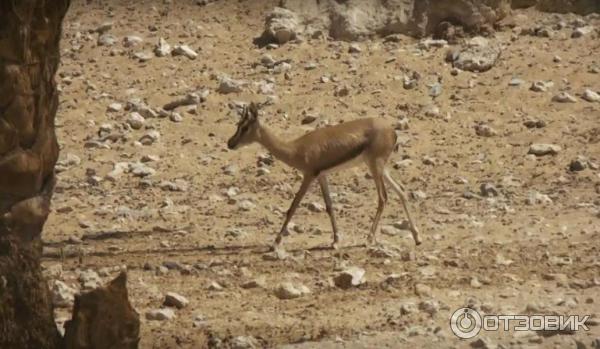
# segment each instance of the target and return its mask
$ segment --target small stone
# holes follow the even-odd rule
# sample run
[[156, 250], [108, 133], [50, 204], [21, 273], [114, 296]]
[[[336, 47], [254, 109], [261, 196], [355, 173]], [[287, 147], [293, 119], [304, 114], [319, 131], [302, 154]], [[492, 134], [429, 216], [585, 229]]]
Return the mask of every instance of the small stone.
[[143, 42], [143, 40], [141, 37], [133, 35], [128, 35], [130, 36], [126, 36], [123, 40], [123, 46], [128, 48], [136, 46]]
[[312, 202], [308, 204], [308, 208], [311, 212], [320, 213], [318, 212], [322, 212], [326, 209], [320, 203]]
[[560, 92], [559, 94], [555, 95], [552, 99], [552, 101], [560, 103], [573, 103], [577, 102], [577, 99], [571, 95], [566, 92]]
[[475, 130], [477, 135], [483, 137], [492, 137], [497, 135], [497, 131], [495, 130], [491, 127], [489, 125], [481, 124], [482, 125], [477, 125], [475, 126]]
[[554, 144], [549, 144], [535, 143], [530, 146], [528, 153], [531, 154], [538, 156], [551, 155], [555, 155], [563, 149], [559, 146]]
[[415, 292], [417, 296], [424, 297], [430, 297], [432, 296], [432, 292], [431, 288], [427, 285], [419, 283], [418, 282], [415, 286]]
[[584, 26], [582, 27], [577, 28], [572, 32], [571, 37], [572, 38], [579, 38], [589, 34], [592, 32], [593, 32], [594, 28], [591, 26]]
[[154, 49], [154, 52], [157, 57], [165, 57], [171, 54], [172, 50], [171, 46], [170, 46], [164, 38], [159, 38], [158, 42]]
[[521, 79], [517, 78], [514, 78], [510, 80], [508, 84], [510, 86], [519, 86], [525, 83], [525, 81]]
[[310, 290], [305, 286], [301, 284], [293, 284], [290, 282], [283, 282], [275, 289], [274, 293], [276, 297], [283, 300], [287, 300], [297, 298], [310, 293]]
[[150, 310], [146, 312], [146, 319], [152, 321], [166, 321], [171, 320], [175, 318], [175, 313], [173, 309], [169, 308], [163, 308], [165, 309], [160, 309]]
[[364, 282], [365, 269], [358, 267], [350, 267], [343, 271], [334, 278], [334, 284], [338, 287], [342, 289], [348, 289], [359, 285]]
[[207, 289], [213, 291], [221, 291], [223, 290], [223, 286], [217, 282], [215, 281], [211, 281], [208, 286]]
[[114, 35], [110, 34], [103, 34], [99, 36], [97, 40], [97, 45], [100, 46], [110, 46], [114, 45], [117, 41], [116, 37]]
[[533, 82], [530, 88], [531, 91], [538, 92], [544, 92], [546, 91], [554, 85], [553, 82], [547, 81], [537, 81]]
[[581, 171], [585, 170], [588, 166], [588, 159], [582, 156], [578, 156], [576, 160], [571, 161], [570, 165], [569, 166], [569, 170], [574, 172], [577, 171]]
[[93, 32], [100, 33], [98, 34], [103, 34], [107, 32], [112, 29], [113, 25], [113, 23], [111, 22], [104, 22], [94, 29]]
[[551, 198], [548, 195], [540, 193], [536, 191], [531, 191], [528, 195], [526, 202], [528, 205], [545, 204], [552, 204], [553, 202]]
[[140, 162], [135, 162], [137, 163], [130, 163], [129, 165], [129, 169], [132, 174], [137, 177], [145, 177], [152, 176], [156, 174], [156, 170], [155, 170], [148, 166]]
[[360, 53], [363, 51], [358, 43], [353, 43], [349, 45], [348, 53]]
[[235, 80], [231, 78], [227, 77], [221, 77], [219, 85], [217, 89], [217, 92], [224, 94], [233, 93], [238, 93], [243, 91], [243, 87], [245, 83], [239, 80]]
[[149, 52], [137, 52], [133, 54], [133, 57], [137, 59], [138, 61], [142, 62], [146, 62], [153, 58], [153, 55]]
[[480, 187], [480, 189], [482, 196], [487, 197], [498, 196], [499, 194], [498, 190], [496, 188], [493, 184], [489, 183], [482, 183]]
[[122, 110], [122, 104], [118, 103], [112, 103], [107, 107], [107, 111], [112, 112], [118, 112]]
[[528, 128], [541, 128], [546, 127], [547, 123], [543, 120], [526, 120], [523, 124]]
[[470, 343], [471, 348], [482, 349], [492, 349], [497, 347], [492, 343], [489, 339], [481, 337]]
[[176, 45], [170, 53], [174, 56], [182, 55], [192, 60], [197, 58], [198, 54], [188, 46], [186, 45]]
[[145, 120], [143, 116], [136, 112], [132, 112], [129, 116], [127, 122], [133, 129], [137, 130], [143, 127]]
[[229, 344], [231, 349], [254, 349], [259, 348], [261, 347], [257, 339], [251, 336], [237, 336], [232, 339]]
[[583, 94], [581, 98], [589, 102], [600, 102], [600, 94], [593, 91], [589, 89], [586, 89]]
[[240, 285], [240, 287], [244, 289], [259, 288], [264, 288], [266, 287], [266, 283], [264, 278], [255, 278], [255, 279], [248, 281]]
[[309, 124], [315, 121], [317, 118], [316, 116], [311, 114], [307, 114], [301, 121], [301, 123], [302, 125]]
[[185, 308], [189, 303], [188, 299], [176, 293], [172, 292], [168, 292], [165, 297], [164, 304], [166, 306], [171, 307], [175, 307], [179, 309]]
[[160, 134], [159, 132], [155, 130], [151, 130], [144, 135], [139, 139], [139, 142], [144, 145], [150, 145], [156, 142], [160, 139]]
[[239, 208], [243, 211], [249, 211], [253, 210], [256, 206], [252, 201], [248, 200], [242, 200], [238, 205]]
[[428, 314], [433, 317], [439, 310], [440, 307], [438, 302], [434, 300], [427, 300], [420, 302], [418, 306], [418, 309]]

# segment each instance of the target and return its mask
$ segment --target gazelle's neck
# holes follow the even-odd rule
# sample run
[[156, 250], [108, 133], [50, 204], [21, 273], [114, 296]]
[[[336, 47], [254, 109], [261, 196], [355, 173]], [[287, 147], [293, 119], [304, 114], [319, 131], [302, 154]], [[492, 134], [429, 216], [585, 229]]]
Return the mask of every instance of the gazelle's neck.
[[293, 145], [289, 142], [282, 139], [275, 134], [267, 127], [261, 124], [259, 127], [258, 137], [257, 142], [262, 145], [278, 159], [289, 165], [294, 166], [292, 165], [295, 154]]

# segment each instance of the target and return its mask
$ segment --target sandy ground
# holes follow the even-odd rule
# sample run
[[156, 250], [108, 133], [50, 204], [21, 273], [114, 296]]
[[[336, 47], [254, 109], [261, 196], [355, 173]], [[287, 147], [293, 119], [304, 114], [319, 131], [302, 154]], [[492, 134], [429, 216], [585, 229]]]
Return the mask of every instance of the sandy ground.
[[[418, 49], [418, 40], [403, 36], [398, 44], [376, 39], [360, 43], [361, 54], [348, 53], [348, 43], [309, 39], [270, 50], [254, 46], [251, 40], [262, 32], [264, 15], [276, 1], [220, 1], [203, 7], [177, 0], [170, 3], [159, 1], [75, 1], [65, 21], [59, 84], [62, 90], [57, 126], [63, 160], [71, 153], [80, 159], [62, 170], [44, 237], [46, 246], [44, 266], [63, 265], [59, 278], [77, 289], [79, 271], [93, 269], [107, 282], [123, 265], [128, 269], [130, 297], [142, 320], [142, 348], [201, 348], [220, 344], [233, 347], [244, 336], [258, 347], [305, 348], [497, 347], [589, 348], [600, 335], [600, 327], [591, 325], [589, 331], [543, 336], [535, 332], [484, 332], [473, 340], [460, 340], [450, 331], [449, 316], [465, 304], [486, 314], [593, 314], [592, 324], [597, 323], [600, 312], [600, 103], [588, 103], [579, 97], [586, 88], [600, 92], [600, 43], [597, 32], [572, 40], [570, 24], [551, 38], [519, 35], [509, 28], [497, 32], [491, 42], [505, 48], [496, 66], [486, 73], [452, 72], [452, 66], [444, 62], [447, 48]], [[406, 217], [393, 192], [382, 219], [382, 246], [374, 249], [364, 246], [377, 201], [375, 187], [364, 166], [329, 176], [338, 220], [343, 236], [341, 252], [330, 250], [331, 230], [327, 214], [308, 209], [310, 203], [324, 204], [317, 185], [312, 187], [293, 220], [295, 226], [285, 243], [290, 256], [276, 261], [268, 251], [301, 179], [299, 173], [276, 160], [261, 171], [257, 161], [267, 152], [257, 145], [230, 152], [225, 143], [234, 132], [238, 114], [228, 106], [232, 102], [265, 101], [272, 93], [275, 103], [265, 108], [262, 122], [286, 137], [296, 137], [316, 127], [368, 116], [402, 120], [409, 128], [400, 132], [401, 149], [390, 158], [389, 167], [393, 177], [402, 181], [410, 192], [410, 207], [425, 242], [416, 248], [408, 231], [392, 227]], [[138, 98], [154, 109], [203, 88], [211, 92], [198, 106], [177, 108], [183, 120], [174, 123], [169, 117], [147, 118], [139, 131], [126, 126], [130, 111], [107, 111], [108, 105]], [[186, 44], [198, 53], [197, 59], [168, 56], [141, 62], [132, 55], [152, 51], [160, 36], [172, 45]], [[171, 321], [146, 321], [145, 312], [161, 307], [166, 292], [178, 292], [190, 301]], [[557, 16], [524, 11], [512, 19], [523, 28], [571, 22], [576, 16]], [[112, 181], [105, 178], [117, 162], [140, 162], [143, 158], [156, 173], [143, 179], [127, 172]], [[332, 280], [345, 265], [366, 269], [364, 283], [346, 290], [335, 287]], [[311, 292], [296, 299], [278, 300], [273, 291], [283, 281], [305, 285]], [[217, 92], [219, 73], [248, 82], [243, 92], [227, 94]], [[107, 123], [118, 137], [105, 148], [84, 147]], [[89, 32], [108, 20], [114, 24], [110, 32], [118, 41], [112, 46], [97, 46], [98, 34]], [[266, 54], [291, 61], [287, 74], [263, 67], [260, 59]], [[556, 155], [527, 155], [531, 143], [550, 143], [562, 147]], [[581, 154], [592, 162], [584, 171], [569, 172], [569, 164]], [[403, 77], [414, 71], [422, 76], [416, 89], [403, 89]], [[150, 145], [135, 144], [149, 130], [160, 131], [160, 140]], [[555, 103], [551, 98], [563, 90], [576, 97], [577, 103]], [[486, 123], [498, 133], [491, 137], [477, 136], [474, 126]], [[530, 91], [531, 82], [550, 80], [555, 84], [545, 92]], [[124, 47], [122, 40], [127, 35], [139, 35], [144, 41], [135, 47]], [[442, 79], [442, 94], [432, 101], [428, 85]], [[494, 186], [497, 195], [483, 196], [479, 187], [486, 182]], [[523, 122], [542, 119], [546, 127], [529, 129]], [[163, 181], [177, 182], [183, 191], [171, 191]], [[336, 98], [335, 90], [347, 86], [349, 95]], [[306, 115], [317, 116], [313, 124], [301, 125]], [[273, 83], [273, 92], [260, 90], [267, 80]], [[71, 310], [59, 307], [57, 315], [64, 319]], [[525, 81], [519, 86], [508, 86], [513, 77]], [[589, 19], [590, 24], [600, 27], [600, 20]], [[304, 69], [308, 63], [316, 63], [316, 69]], [[245, 288], [254, 279], [257, 287]]]

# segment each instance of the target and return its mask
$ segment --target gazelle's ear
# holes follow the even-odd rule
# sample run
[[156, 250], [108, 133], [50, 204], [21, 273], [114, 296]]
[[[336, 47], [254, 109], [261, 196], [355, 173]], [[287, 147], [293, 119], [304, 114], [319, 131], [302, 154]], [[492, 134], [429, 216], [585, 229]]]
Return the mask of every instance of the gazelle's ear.
[[248, 108], [249, 110], [250, 115], [252, 119], [258, 119], [258, 105], [253, 102], [251, 102]]

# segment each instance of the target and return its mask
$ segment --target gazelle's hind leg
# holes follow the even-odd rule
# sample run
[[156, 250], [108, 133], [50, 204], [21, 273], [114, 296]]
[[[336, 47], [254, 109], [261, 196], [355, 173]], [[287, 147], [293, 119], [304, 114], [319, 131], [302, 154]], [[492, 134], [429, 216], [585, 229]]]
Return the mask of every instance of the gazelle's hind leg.
[[333, 204], [330, 196], [330, 192], [328, 182], [326, 175], [322, 175], [318, 177], [321, 188], [322, 194], [323, 195], [326, 207], [326, 210], [330, 218], [331, 223], [333, 232], [333, 237], [332, 248], [335, 249], [339, 248], [340, 238], [334, 213]]
[[377, 209], [368, 238], [368, 244], [372, 245], [377, 243], [376, 236], [377, 231], [380, 219], [384, 209], [387, 202], [387, 193], [385, 188], [385, 184], [383, 178], [383, 173], [384, 169], [385, 161], [380, 159], [376, 159], [368, 163], [369, 168], [375, 182], [378, 196], [378, 205]]
[[411, 232], [416, 245], [420, 245], [421, 243], [418, 230], [412, 219], [407, 206], [407, 200], [404, 188], [402, 185], [394, 180], [386, 169], [384, 169], [383, 174], [384, 177], [387, 181], [392, 187], [394, 191], [398, 194], [400, 198], [410, 225]]

